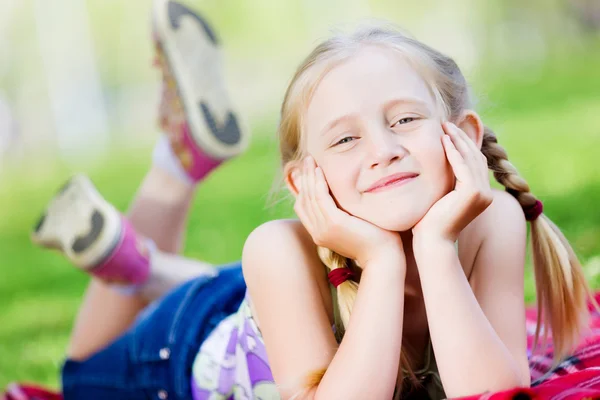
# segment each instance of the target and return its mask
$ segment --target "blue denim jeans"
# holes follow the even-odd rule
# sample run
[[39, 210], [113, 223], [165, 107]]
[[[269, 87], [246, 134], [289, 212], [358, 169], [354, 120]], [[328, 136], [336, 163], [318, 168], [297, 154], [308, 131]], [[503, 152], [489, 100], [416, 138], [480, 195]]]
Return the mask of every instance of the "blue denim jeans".
[[176, 400], [191, 399], [191, 370], [194, 359], [202, 343], [219, 322], [236, 311], [244, 297], [246, 288], [239, 263], [221, 269], [217, 277], [199, 277], [180, 286], [144, 310], [130, 329], [117, 340], [85, 361], [66, 360], [61, 374], [65, 400], [81, 399], [90, 400], [127, 400], [168, 399]]

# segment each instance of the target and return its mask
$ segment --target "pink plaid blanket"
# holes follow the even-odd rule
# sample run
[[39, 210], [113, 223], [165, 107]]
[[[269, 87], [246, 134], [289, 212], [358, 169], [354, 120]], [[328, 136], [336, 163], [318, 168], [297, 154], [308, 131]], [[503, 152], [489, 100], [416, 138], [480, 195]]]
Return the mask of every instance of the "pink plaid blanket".
[[[551, 370], [553, 354], [550, 346], [546, 352], [531, 354], [531, 350], [529, 360], [532, 382], [532, 388], [516, 388], [502, 392], [490, 393], [462, 398], [461, 400], [495, 400], [516, 399], [523, 400], [527, 399], [554, 400], [583, 400], [600, 399], [600, 314], [591, 307], [592, 315], [590, 322], [590, 332], [582, 341], [573, 354]], [[528, 349], [532, 348], [536, 327], [537, 311], [534, 307], [527, 310], [527, 329]], [[595, 294], [595, 301], [600, 303], [600, 291]]]
[[[600, 313], [593, 311], [590, 323], [590, 332], [577, 348], [573, 355], [554, 368], [550, 370], [553, 355], [550, 347], [546, 353], [530, 354], [530, 367], [532, 382], [532, 388], [516, 388], [501, 392], [489, 393], [461, 398], [461, 400], [525, 400], [529, 399], [544, 400], [585, 400], [600, 399]], [[58, 393], [50, 392], [34, 386], [21, 386], [12, 384], [4, 395], [0, 395], [0, 400], [62, 400], [62, 396]], [[528, 348], [532, 348], [536, 325], [537, 311], [531, 307], [527, 312], [527, 326]], [[595, 294], [596, 301], [600, 304], [600, 291]]]

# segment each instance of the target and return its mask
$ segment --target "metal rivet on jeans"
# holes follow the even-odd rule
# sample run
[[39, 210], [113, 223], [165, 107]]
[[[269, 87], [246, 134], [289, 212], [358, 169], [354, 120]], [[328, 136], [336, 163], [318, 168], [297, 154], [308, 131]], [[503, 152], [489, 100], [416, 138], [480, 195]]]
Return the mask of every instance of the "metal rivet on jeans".
[[167, 348], [162, 348], [159, 352], [159, 357], [163, 360], [165, 360], [169, 359], [170, 355], [170, 350]]
[[159, 390], [158, 393], [158, 398], [161, 400], [166, 400], [168, 397], [168, 392], [165, 390]]

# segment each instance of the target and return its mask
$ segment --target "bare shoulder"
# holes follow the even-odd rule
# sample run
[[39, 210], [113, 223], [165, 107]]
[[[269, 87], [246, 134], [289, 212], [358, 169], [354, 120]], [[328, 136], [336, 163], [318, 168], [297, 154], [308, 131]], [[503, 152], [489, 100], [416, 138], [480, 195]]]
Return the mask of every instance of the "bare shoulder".
[[[289, 263], [290, 258], [297, 259], [299, 256], [303, 261], [308, 261], [310, 266], [316, 262], [320, 264], [317, 252], [316, 247], [307, 231], [299, 221], [290, 219], [285, 220], [281, 219], [267, 222], [257, 227], [249, 236], [244, 244], [243, 255], [243, 261], [250, 261], [243, 264], [244, 273], [254, 274], [261, 270], [263, 271], [278, 261], [287, 261], [275, 266], [277, 270], [287, 273], [292, 263]], [[261, 266], [264, 262], [265, 266]]]
[[493, 202], [482, 215], [483, 223], [487, 225], [492, 224], [497, 226], [499, 223], [501, 226], [513, 224], [520, 225], [525, 224], [525, 219], [522, 207], [521, 206], [514, 196], [505, 191], [494, 189], [493, 192]]
[[491, 205], [466, 228], [464, 229], [459, 238], [459, 254], [467, 276], [471, 276], [471, 272], [477, 257], [486, 241], [497, 241], [498, 239], [513, 235], [513, 240], [509, 241], [513, 244], [515, 239], [524, 242], [526, 237], [526, 222], [522, 208], [516, 199], [510, 194], [503, 190], [493, 189], [493, 200]]
[[288, 245], [294, 244], [297, 245], [310, 243], [313, 244], [310, 236], [299, 220], [291, 219], [280, 219], [266, 222], [254, 229], [249, 236], [245, 245], [255, 246], [259, 246], [270, 243], [264, 243], [265, 240], [270, 241], [281, 241], [280, 244], [284, 242]]
[[259, 226], [250, 234], [245, 243], [242, 256], [242, 268], [246, 282], [251, 292], [254, 286], [263, 286], [268, 281], [281, 285], [287, 282], [305, 282], [316, 287], [327, 310], [331, 310], [331, 297], [326, 277], [326, 271], [317, 254], [317, 248], [309, 234], [299, 220], [290, 219], [268, 221]]

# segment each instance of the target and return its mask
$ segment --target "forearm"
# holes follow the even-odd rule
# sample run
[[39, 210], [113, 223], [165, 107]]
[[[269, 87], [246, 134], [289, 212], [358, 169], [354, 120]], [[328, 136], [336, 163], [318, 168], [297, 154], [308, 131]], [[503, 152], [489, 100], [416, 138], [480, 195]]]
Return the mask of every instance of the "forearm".
[[519, 368], [517, 362], [496, 333], [478, 303], [461, 266], [453, 243], [438, 241], [425, 243], [415, 243], [415, 256], [418, 266], [431, 336], [437, 363], [447, 397], [456, 397], [506, 389], [523, 384], [519, 377]]
[[394, 261], [372, 262], [363, 272], [358, 293], [352, 312], [351, 319], [343, 340], [315, 394], [315, 399], [364, 399], [368, 398], [383, 399], [392, 398], [397, 378], [401, 345], [404, 296], [405, 265], [397, 265], [402, 261]]

